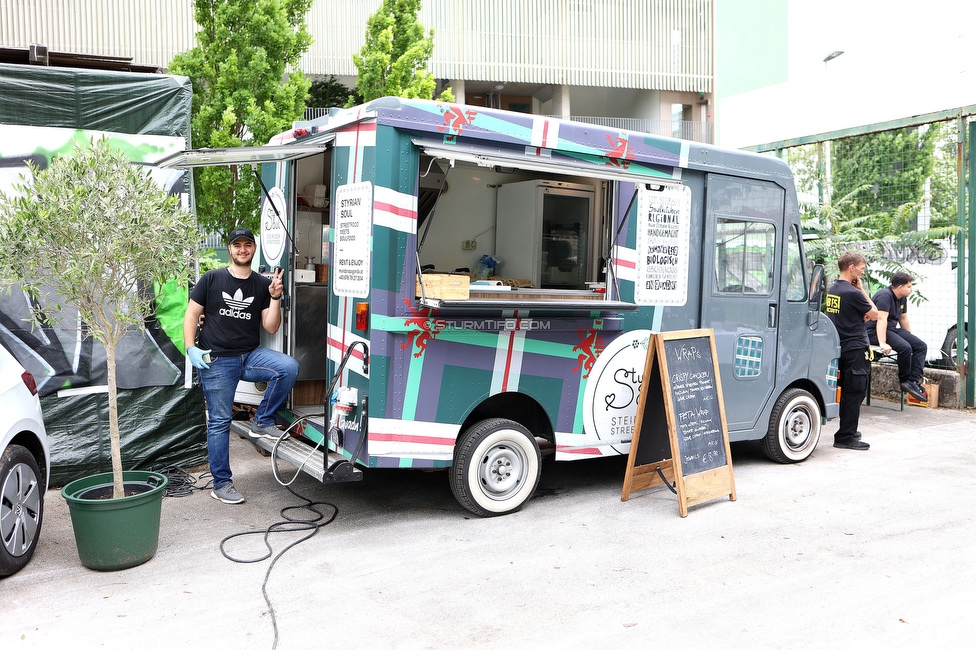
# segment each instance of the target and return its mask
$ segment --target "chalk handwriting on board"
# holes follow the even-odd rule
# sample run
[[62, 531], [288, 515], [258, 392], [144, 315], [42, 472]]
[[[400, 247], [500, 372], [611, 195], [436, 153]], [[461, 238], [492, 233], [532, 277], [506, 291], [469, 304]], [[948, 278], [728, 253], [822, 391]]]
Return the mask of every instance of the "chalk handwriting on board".
[[683, 474], [690, 474], [702, 472], [726, 464], [722, 426], [716, 403], [716, 387], [713, 375], [713, 365], [708, 338], [666, 341], [664, 346], [667, 356], [673, 409]]
[[701, 359], [702, 357], [701, 353], [697, 346], [681, 344], [671, 350], [675, 360], [680, 361], [691, 359]]
[[632, 491], [664, 484], [677, 493], [681, 517], [688, 515], [688, 507], [725, 495], [732, 501], [736, 499], [718, 365], [716, 361], [712, 330], [701, 329], [654, 334], [645, 361], [639, 404], [621, 499], [626, 501]]

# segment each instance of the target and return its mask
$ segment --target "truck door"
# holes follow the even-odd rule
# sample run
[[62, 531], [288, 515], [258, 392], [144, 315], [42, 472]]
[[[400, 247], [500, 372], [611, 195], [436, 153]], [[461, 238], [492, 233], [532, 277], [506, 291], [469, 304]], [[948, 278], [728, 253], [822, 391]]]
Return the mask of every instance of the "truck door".
[[714, 330], [729, 431], [755, 430], [767, 428], [759, 418], [775, 387], [779, 320], [779, 262], [781, 254], [785, 200], [785, 191], [774, 183], [712, 174], [707, 177], [705, 216], [706, 220], [703, 259], [702, 326]]
[[[286, 293], [303, 302], [306, 291], [298, 292], [295, 280], [295, 245], [292, 237], [295, 227], [293, 222], [296, 218], [294, 188], [297, 178], [294, 172], [296, 161], [326, 154], [335, 136], [330, 133], [310, 138], [301, 143], [216, 149], [189, 150], [173, 154], [157, 162], [159, 167], [188, 170], [200, 167], [224, 165], [238, 165], [243, 175], [249, 169], [261, 179], [258, 163], [277, 164], [278, 184], [265, 189], [266, 194], [261, 213], [261, 255], [270, 262], [269, 266], [280, 265], [285, 268]], [[298, 357], [303, 368], [294, 395], [314, 392], [306, 388], [312, 383], [307, 373], [321, 369], [300, 356], [305, 350], [295, 345], [295, 307], [283, 307], [283, 318], [289, 323], [272, 336], [261, 330], [262, 345]], [[238, 402], [259, 404], [263, 396], [263, 391], [250, 382], [241, 382], [235, 396]], [[301, 315], [302, 319], [317, 318], [321, 322], [321, 315], [311, 310]], [[308, 227], [303, 225], [301, 232], [309, 233]], [[306, 214], [304, 224], [310, 223]], [[316, 378], [324, 386], [325, 380]], [[321, 182], [321, 175], [316, 182]]]

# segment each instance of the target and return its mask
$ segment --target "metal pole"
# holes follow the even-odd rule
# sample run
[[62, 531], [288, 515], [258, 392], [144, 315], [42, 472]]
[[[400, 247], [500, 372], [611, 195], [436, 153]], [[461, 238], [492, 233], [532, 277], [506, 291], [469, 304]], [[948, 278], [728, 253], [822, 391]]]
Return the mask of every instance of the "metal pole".
[[[976, 201], [969, 200], [968, 205], [968, 232], [968, 239], [965, 246], [960, 245], [957, 255], [965, 255], [965, 265], [962, 258], [958, 260], [959, 286], [965, 287], [965, 294], [959, 296], [960, 312], [961, 316], [963, 302], [968, 302], [965, 320], [960, 319], [961, 323], [967, 323], [964, 333], [957, 328], [957, 367], [963, 367], [965, 374], [966, 406], [976, 406], [976, 393], [973, 373], [971, 372], [972, 362], [964, 352], [970, 349], [976, 350], [976, 327], [968, 327], [969, 322], [976, 324], [976, 304], [971, 300], [965, 300], [966, 297], [976, 295], [976, 257], [973, 249], [976, 244]], [[968, 147], [966, 151], [969, 161], [969, 181], [976, 179], [976, 159], [973, 155], [972, 144], [976, 136], [976, 122], [970, 122], [968, 132]], [[960, 211], [960, 221], [966, 216], [966, 211]], [[964, 346], [964, 335], [969, 347]]]
[[957, 301], [956, 334], [957, 353], [956, 368], [961, 380], [957, 396], [959, 408], [966, 408], [965, 368], [958, 354], [964, 344], [965, 303], [963, 299], [964, 292], [959, 289], [965, 286], [965, 244], [966, 238], [965, 227], [967, 179], [966, 181], [965, 150], [967, 135], [966, 128], [967, 124], [965, 117], [957, 117], [957, 223], [959, 230], [956, 236], [957, 266], [957, 286], [956, 297]]
[[825, 189], [825, 173], [824, 142], [820, 140], [817, 144], [817, 180], [818, 202], [818, 207], [822, 207], [825, 203], [824, 199]]

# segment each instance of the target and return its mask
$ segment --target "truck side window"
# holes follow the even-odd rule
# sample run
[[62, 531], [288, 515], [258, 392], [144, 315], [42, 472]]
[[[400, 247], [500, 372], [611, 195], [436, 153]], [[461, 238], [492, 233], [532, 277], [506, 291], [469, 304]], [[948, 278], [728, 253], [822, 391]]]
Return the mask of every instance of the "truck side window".
[[773, 279], [772, 271], [775, 267], [775, 229], [774, 224], [725, 218], [719, 218], [716, 227], [715, 269], [718, 291], [722, 293], [745, 294], [768, 294], [772, 291]]
[[805, 301], [807, 297], [803, 263], [800, 248], [800, 236], [798, 230], [798, 226], [795, 224], [790, 227], [788, 244], [786, 254], [786, 300], [791, 301]]

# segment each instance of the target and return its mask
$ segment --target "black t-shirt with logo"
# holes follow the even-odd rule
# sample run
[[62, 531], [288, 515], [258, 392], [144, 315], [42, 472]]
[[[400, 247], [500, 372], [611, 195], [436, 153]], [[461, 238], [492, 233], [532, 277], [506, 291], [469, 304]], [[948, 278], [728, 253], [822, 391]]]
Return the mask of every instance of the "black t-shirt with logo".
[[[895, 295], [893, 290], [890, 286], [880, 290], [873, 296], [873, 300], [878, 310], [887, 312], [887, 331], [892, 331], [899, 327], [901, 317], [907, 312], [907, 296], [899, 298]], [[867, 327], [870, 335], [876, 335], [877, 321], [869, 321]]]
[[837, 330], [840, 340], [842, 353], [858, 349], [864, 349], [870, 346], [863, 317], [871, 308], [869, 301], [861, 290], [856, 288], [845, 280], [838, 280], [829, 287], [826, 298], [825, 311]]
[[212, 350], [212, 357], [243, 355], [255, 349], [260, 345], [261, 313], [270, 305], [270, 279], [253, 272], [245, 279], [237, 279], [227, 267], [206, 272], [192, 289], [189, 298], [203, 306], [205, 319], [199, 337], [198, 348]]

